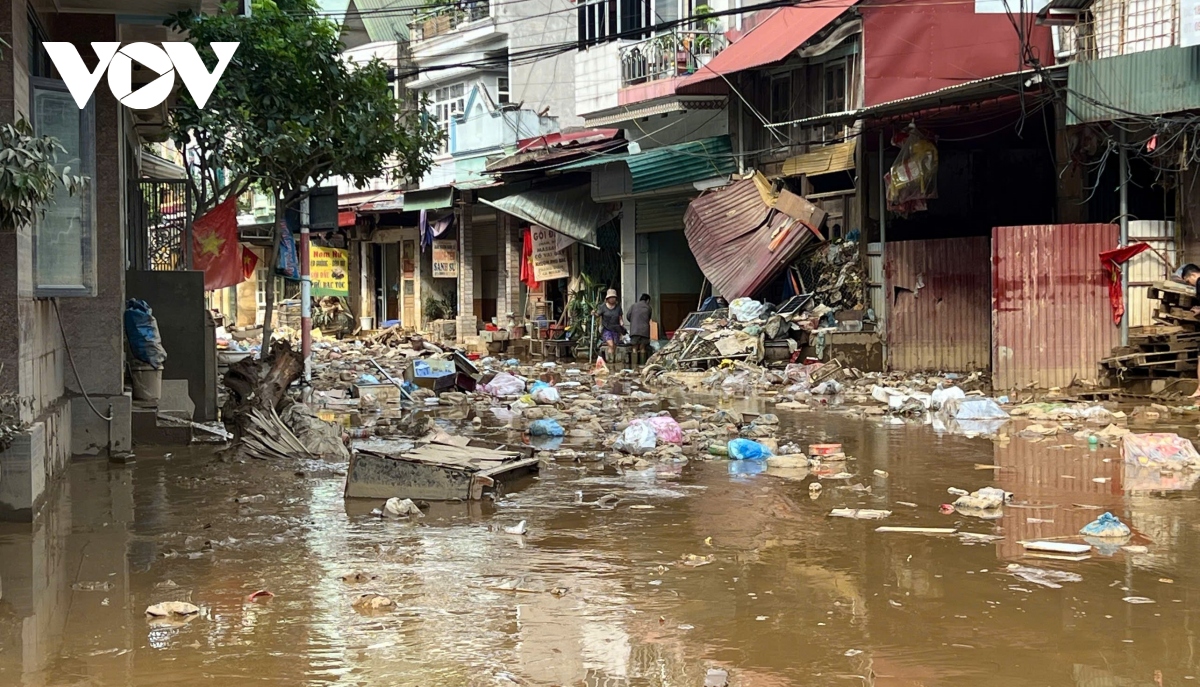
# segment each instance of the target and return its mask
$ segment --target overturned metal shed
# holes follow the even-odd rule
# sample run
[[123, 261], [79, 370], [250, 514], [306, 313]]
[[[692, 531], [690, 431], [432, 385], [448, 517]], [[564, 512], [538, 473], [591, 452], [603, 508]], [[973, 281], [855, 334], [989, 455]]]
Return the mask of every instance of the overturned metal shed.
[[688, 206], [684, 216], [685, 236], [701, 270], [714, 287], [714, 291], [729, 299], [754, 295], [795, 259], [806, 244], [814, 238], [821, 240], [820, 227], [825, 219], [825, 213], [802, 197], [784, 190], [775, 195], [765, 179], [757, 175], [699, 197]]

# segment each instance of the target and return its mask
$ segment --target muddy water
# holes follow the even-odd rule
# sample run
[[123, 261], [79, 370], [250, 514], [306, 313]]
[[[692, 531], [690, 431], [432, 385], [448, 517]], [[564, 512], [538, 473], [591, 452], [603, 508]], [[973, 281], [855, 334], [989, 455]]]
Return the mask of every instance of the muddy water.
[[[830, 440], [844, 442], [857, 477], [841, 488], [829, 480], [818, 500], [810, 499], [807, 481], [731, 473], [723, 461], [689, 465], [676, 479], [624, 478], [594, 466], [558, 465], [494, 505], [437, 504], [418, 525], [381, 520], [368, 512], [378, 503], [343, 503], [341, 477], [320, 465], [283, 470], [215, 463], [202, 450], [176, 451], [170, 459], [144, 456], [131, 468], [75, 464], [36, 527], [7, 527], [0, 532], [0, 685], [346, 684], [351, 685], [702, 685], [709, 668], [725, 669], [733, 685], [1135, 685], [1192, 684], [1200, 672], [1193, 606], [1200, 588], [1200, 507], [1189, 483], [1125, 473], [1115, 452], [1066, 439], [1005, 444], [934, 433], [929, 427], [854, 420], [828, 413], [784, 416], [785, 433], [805, 443]], [[1101, 555], [1080, 563], [1022, 559], [1019, 540], [1069, 535], [1100, 513], [1109, 508], [1132, 526], [1149, 553]], [[937, 513], [949, 487], [979, 488], [992, 483], [1014, 493], [1025, 505], [992, 522]], [[187, 600], [202, 607], [201, 615], [180, 626], [152, 627], [142, 615], [147, 605], [164, 600]], [[1003, 568], [1013, 562], [1075, 572], [1083, 578], [1054, 590], [1009, 576]], [[948, 527], [1001, 537], [982, 544], [951, 537], [875, 533], [879, 524]], [[352, 609], [350, 598], [367, 590], [394, 598], [397, 610], [369, 615]], [[884, 523], [826, 518], [831, 507], [892, 509]], [[587, 501], [613, 492], [623, 499], [613, 511], [573, 503], [579, 490]], [[520, 539], [491, 529], [527, 519], [530, 534]], [[711, 564], [692, 568], [678, 563], [685, 555], [714, 556]], [[349, 585], [341, 576], [361, 570], [376, 579]], [[262, 588], [276, 597], [247, 603], [246, 596]], [[1157, 603], [1134, 605], [1121, 599], [1144, 596]]]

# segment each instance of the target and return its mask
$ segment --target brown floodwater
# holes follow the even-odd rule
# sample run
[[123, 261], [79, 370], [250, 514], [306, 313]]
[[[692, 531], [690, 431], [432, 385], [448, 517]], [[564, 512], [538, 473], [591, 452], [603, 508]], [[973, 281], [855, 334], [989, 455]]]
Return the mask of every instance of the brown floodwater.
[[[726, 670], [731, 685], [1086, 685], [1090, 687], [1196, 684], [1200, 663], [1195, 602], [1200, 591], [1200, 510], [1192, 480], [1126, 472], [1115, 449], [1094, 449], [1065, 435], [1035, 443], [1016, 438], [1005, 444], [939, 432], [928, 426], [851, 418], [832, 413], [783, 414], [783, 436], [803, 443], [840, 441], [851, 456], [849, 482], [829, 481], [815, 501], [803, 475], [731, 474], [729, 462], [693, 462], [676, 475], [621, 475], [598, 464], [558, 464], [494, 504], [437, 504], [416, 524], [371, 516], [378, 502], [345, 503], [336, 467], [219, 464], [204, 448], [175, 450], [172, 457], [142, 455], [134, 465], [74, 464], [37, 525], [0, 528], [0, 685], [527, 685], [700, 686], [710, 669]], [[1082, 563], [1022, 558], [1021, 540], [1070, 536], [1106, 508], [1130, 525], [1145, 553], [1098, 551]], [[991, 484], [1015, 493], [1019, 504], [994, 521], [938, 513], [950, 487], [976, 489]], [[147, 605], [172, 599], [199, 605], [200, 615], [178, 626], [153, 625], [143, 616]], [[1010, 563], [1078, 573], [1082, 580], [1047, 588], [1005, 572]], [[880, 525], [948, 527], [997, 537], [990, 541], [874, 531]], [[370, 590], [394, 599], [395, 610], [365, 614], [351, 607], [352, 596]], [[828, 518], [834, 507], [889, 509], [894, 513], [883, 522]], [[588, 502], [612, 492], [622, 499], [612, 511], [575, 503], [578, 490]], [[529, 524], [524, 538], [494, 530], [522, 520]], [[690, 567], [679, 563], [687, 555], [714, 557], [709, 565]], [[349, 584], [341, 576], [358, 570], [375, 579]], [[276, 595], [250, 603], [245, 597], [261, 588]], [[1146, 597], [1156, 603], [1129, 604], [1126, 597]]]

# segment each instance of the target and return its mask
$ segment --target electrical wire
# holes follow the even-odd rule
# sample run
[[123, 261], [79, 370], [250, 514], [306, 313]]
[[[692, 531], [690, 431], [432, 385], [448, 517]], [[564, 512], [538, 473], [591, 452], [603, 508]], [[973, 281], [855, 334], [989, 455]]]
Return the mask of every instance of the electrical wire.
[[92, 411], [100, 419], [111, 423], [114, 418], [112, 415], [106, 416], [101, 413], [92, 402], [81, 380], [67, 337], [60, 310], [59, 309], [58, 298], [52, 298], [51, 302], [54, 308], [60, 331], [71, 368], [82, 395], [85, 400]]

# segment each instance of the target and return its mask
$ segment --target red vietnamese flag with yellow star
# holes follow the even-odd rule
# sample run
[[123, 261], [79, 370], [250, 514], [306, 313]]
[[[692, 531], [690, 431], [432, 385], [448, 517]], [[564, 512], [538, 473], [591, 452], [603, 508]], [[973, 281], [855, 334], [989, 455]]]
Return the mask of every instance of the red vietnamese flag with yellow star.
[[243, 264], [243, 251], [238, 241], [235, 199], [231, 197], [193, 222], [193, 269], [204, 271], [204, 287], [206, 291], [224, 288], [238, 284], [244, 279]]

